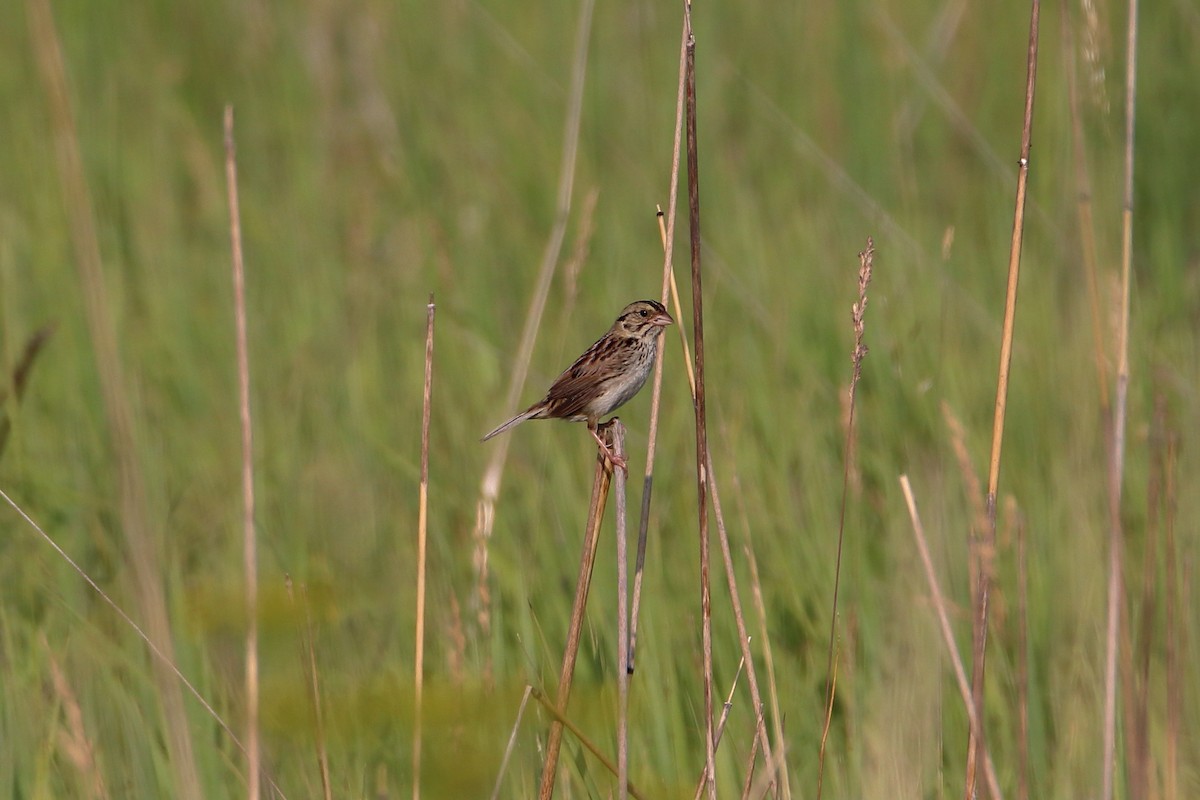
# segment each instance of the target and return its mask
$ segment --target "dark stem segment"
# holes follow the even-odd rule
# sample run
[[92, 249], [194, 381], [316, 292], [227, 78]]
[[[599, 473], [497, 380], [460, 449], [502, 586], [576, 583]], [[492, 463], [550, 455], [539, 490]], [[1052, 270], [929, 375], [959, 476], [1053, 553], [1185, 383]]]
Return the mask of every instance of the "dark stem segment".
[[690, 29], [690, 4], [685, 7], [688, 26], [686, 58], [686, 138], [693, 312], [693, 331], [696, 389], [695, 401], [696, 456], [702, 619], [702, 635], [706, 763], [709, 798], [716, 799], [713, 713], [711, 615], [707, 485], [708, 451], [706, 429], [702, 284], [701, 279], [701, 246], [698, 177], [698, 156], [696, 110], [695, 39]]
[[[599, 533], [610, 485], [611, 471], [602, 452], [598, 452], [590, 507], [573, 608], [564, 652], [556, 703], [560, 714], [565, 712], [569, 699], [581, 636], [586, 606], [598, 545]], [[551, 724], [538, 799], [549, 800], [553, 797], [557, 766], [563, 733], [563, 724], [557, 719]]]

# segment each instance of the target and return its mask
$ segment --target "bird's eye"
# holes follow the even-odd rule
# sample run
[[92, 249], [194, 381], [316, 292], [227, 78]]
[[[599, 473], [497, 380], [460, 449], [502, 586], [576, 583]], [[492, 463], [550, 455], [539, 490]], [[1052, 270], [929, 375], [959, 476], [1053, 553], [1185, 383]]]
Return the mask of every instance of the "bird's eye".
[[644, 309], [643, 309], [639, 311], [640, 316], [644, 318], [648, 316], [648, 312]]

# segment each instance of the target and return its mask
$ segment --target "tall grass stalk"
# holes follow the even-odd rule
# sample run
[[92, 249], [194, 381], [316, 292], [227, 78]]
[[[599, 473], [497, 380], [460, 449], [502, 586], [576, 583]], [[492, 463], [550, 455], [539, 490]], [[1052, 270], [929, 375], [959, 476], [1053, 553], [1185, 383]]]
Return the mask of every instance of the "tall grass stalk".
[[[545, 246], [506, 394], [506, 409], [516, 408], [526, 380], [534, 346], [565, 235], [570, 213], [576, 167], [590, 31], [595, 0], [582, 0], [574, 47], [570, 89], [565, 115], [559, 177], [553, 225]], [[509, 437], [501, 437], [484, 472], [477, 504], [473, 539], [474, 543], [473, 564], [476, 578], [475, 601], [481, 636], [486, 638], [490, 631], [490, 594], [488, 574], [488, 548], [494, 525], [495, 510], [508, 449]]]
[[233, 288], [234, 292], [239, 414], [241, 438], [241, 470], [243, 513], [242, 525], [244, 586], [246, 607], [245, 661], [247, 777], [247, 800], [258, 800], [260, 793], [261, 759], [259, 735], [258, 595], [253, 458], [253, 431], [251, 414], [245, 295], [245, 275], [237, 179], [237, 169], [233, 106], [226, 105], [224, 115], [224, 140], [227, 193], [229, 208]]
[[[994, 552], [996, 536], [996, 507], [1010, 374], [1025, 216], [1034, 102], [1037, 73], [1040, 13], [1040, 0], [1033, 0], [1031, 6], [1023, 118], [1015, 203], [1008, 269], [1008, 278], [993, 424], [986, 503], [988, 522], [981, 547], [984, 554]], [[984, 748], [983, 706], [991, 572], [985, 565], [981, 565], [977, 590], [973, 603], [973, 665], [972, 690], [976, 714], [969, 733], [965, 789], [966, 800], [974, 800], [976, 793], [976, 773], [979, 756]]]
[[118, 478], [119, 514], [127, 558], [132, 567], [136, 594], [149, 638], [163, 658], [152, 660], [155, 684], [177, 797], [183, 800], [201, 800], [203, 794], [182, 692], [171, 669], [175, 659], [165, 592], [160, 571], [164, 562], [159, 539], [150, 520], [148, 494], [137, 441], [134, 410], [127, 391], [106, 285], [96, 222], [71, 105], [68, 78], [50, 0], [26, 0], [27, 18], [51, 121], [57, 166], [86, 316]]
[[840, 511], [835, 562], [833, 596], [831, 606], [826, 675], [824, 722], [819, 746], [816, 797], [820, 800], [822, 792], [826, 748], [832, 717], [836, 687], [835, 658], [839, 594], [847, 502], [850, 484], [857, 386], [861, 377], [862, 363], [868, 351], [864, 341], [865, 329], [865, 311], [868, 299], [867, 291], [872, 277], [874, 249], [873, 240], [868, 236], [865, 250], [859, 253], [858, 297], [852, 308], [852, 322], [854, 333], [854, 347], [852, 353], [852, 373], [848, 394], [848, 408], [846, 424]]
[[426, 575], [430, 430], [432, 392], [434, 323], [436, 308], [432, 293], [427, 306], [422, 413], [420, 471], [417, 536], [418, 541], [414, 675], [414, 719], [412, 757], [413, 779], [413, 800], [420, 800], [421, 753], [423, 712], [423, 695]]
[[1124, 469], [1128, 386], [1129, 380], [1129, 328], [1132, 263], [1134, 150], [1138, 0], [1128, 0], [1126, 76], [1125, 81], [1125, 132], [1124, 185], [1122, 211], [1121, 293], [1116, 382], [1113, 406], [1112, 432], [1108, 476], [1109, 522], [1109, 559], [1103, 738], [1103, 756], [1101, 800], [1112, 800], [1114, 790], [1117, 688], [1117, 655], [1121, 610], [1124, 602], [1121, 510]]
[[695, 39], [691, 24], [691, 1], [685, 3], [685, 18], [687, 29], [686, 60], [686, 139], [693, 312], [693, 332], [696, 385], [694, 401], [695, 417], [697, 490], [702, 632], [702, 655], [705, 745], [709, 800], [716, 800], [712, 648], [708, 513], [708, 456], [706, 414], [702, 281], [696, 98]]

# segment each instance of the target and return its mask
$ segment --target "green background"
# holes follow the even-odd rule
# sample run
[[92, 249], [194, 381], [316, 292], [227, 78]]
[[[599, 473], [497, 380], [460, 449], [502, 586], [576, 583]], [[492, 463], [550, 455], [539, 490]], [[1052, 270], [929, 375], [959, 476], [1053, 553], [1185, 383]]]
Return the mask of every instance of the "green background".
[[[63, 3], [53, 4], [121, 357], [179, 666], [236, 731], [243, 729], [240, 447], [221, 115], [234, 105], [247, 285], [260, 573], [264, 763], [290, 798], [318, 796], [317, 735], [302, 664], [303, 612], [285, 591], [285, 575], [308, 588], [335, 797], [404, 797], [410, 795], [417, 508], [425, 313], [430, 291], [438, 302], [431, 443], [424, 796], [481, 798], [490, 792], [524, 686], [555, 687], [591, 482], [593, 444], [581, 426], [538, 422], [513, 431], [490, 550], [490, 629], [482, 628], [471, 553], [480, 478], [496, 443], [477, 438], [514, 411], [503, 400], [539, 261], [552, 226], [578, 7], [570, 3], [381, 1]], [[932, 798], [960, 794], [967, 728], [896, 478], [911, 475], [961, 650], [970, 648], [966, 538], [972, 515], [940, 404], [962, 419], [973, 468], [986, 481], [1025, 80], [1026, 5], [853, 1], [695, 6], [710, 440], [751, 630], [758, 631], [743, 545], [751, 543], [759, 565], [794, 797], [814, 796], [843, 468], [844, 422], [859, 252], [873, 235], [877, 251], [857, 412], [858, 485], [849, 492], [840, 605], [838, 695], [826, 766], [825, 796]], [[1126, 9], [1103, 1], [1092, 24], [1074, 3], [1076, 50], [1065, 54], [1058, 5], [1043, 9], [1027, 222], [1000, 493], [1018, 505], [1028, 541], [1029, 778], [1036, 798], [1098, 796], [1101, 766], [1108, 506], [1100, 392], [1077, 214], [1066, 69], [1077, 64], [1099, 260], [1100, 316], [1112, 382], [1119, 300]], [[1165, 781], [1168, 706], [1180, 707], [1185, 731], [1200, 726], [1195, 584], [1200, 364], [1200, 90], [1200, 11], [1182, 0], [1142, 8], [1138, 81], [1128, 437], [1123, 510], [1133, 643], [1146, 642], [1152, 785]], [[60, 182], [51, 111], [25, 3], [13, 3], [0, 30], [0, 387], [36, 329], [57, 323], [19, 404], [10, 393], [3, 408], [13, 427], [0, 459], [0, 484], [129, 614], [140, 619], [120, 509], [119, 480]], [[16, 798], [86, 796], [86, 782], [62, 743], [69, 724], [50, 669], [63, 669], [111, 796], [177, 796], [148, 653], [133, 633], [22, 519], [0, 509], [0, 791]], [[529, 403], [632, 299], [658, 296], [662, 258], [654, 204], [667, 206], [680, 24], [675, 3], [599, 3], [592, 19], [572, 210], [562, 261], [576, 250], [587, 193], [598, 192], [588, 253], [576, 277], [556, 277], [521, 403]], [[674, 333], [669, 332], [638, 666], [632, 689], [632, 779], [653, 797], [689, 797], [704, 759], [692, 409]], [[1001, 514], [987, 700], [988, 739], [1007, 796], [1017, 790], [1017, 593], [1013, 527]], [[608, 753], [615, 750], [615, 580], [611, 527], [605, 529], [570, 713]], [[186, 701], [203, 797], [244, 795], [243, 756], [192, 699]], [[754, 716], [742, 680], [718, 759], [720, 797], [741, 792]], [[1156, 397], [1180, 443], [1174, 469], [1176, 554], [1164, 555], [1165, 522], [1151, 485], [1163, 453]], [[501, 796], [533, 794], [548, 719], [530, 710]], [[720, 570], [713, 579], [716, 693], [726, 694], [740, 655]], [[567, 737], [560, 796], [606, 797], [615, 783]], [[650, 391], [625, 407], [634, 489], [644, 466]], [[1200, 738], [1184, 736], [1179, 757], [1182, 796], [1200, 791]], [[1167, 636], [1167, 561], [1184, 582], [1173, 601], [1186, 636]], [[1167, 641], [1181, 645], [1183, 687], [1167, 697]], [[690, 321], [685, 216], [680, 217], [676, 265]]]

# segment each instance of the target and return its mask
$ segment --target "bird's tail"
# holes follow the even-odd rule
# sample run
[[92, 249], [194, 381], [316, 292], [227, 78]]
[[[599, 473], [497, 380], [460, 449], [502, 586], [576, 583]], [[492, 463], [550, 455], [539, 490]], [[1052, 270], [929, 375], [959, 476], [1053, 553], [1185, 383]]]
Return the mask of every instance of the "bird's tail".
[[536, 406], [517, 415], [505, 422], [482, 437], [481, 441], [486, 441], [529, 419], [536, 417], [540, 409]]

